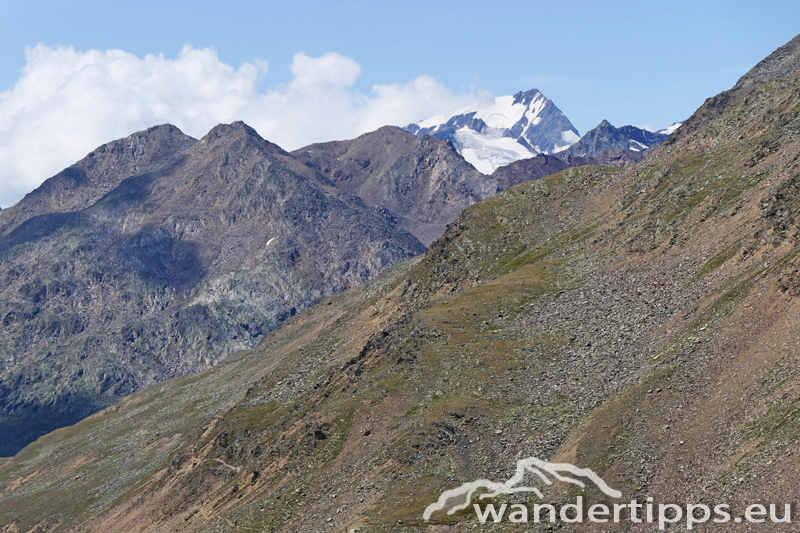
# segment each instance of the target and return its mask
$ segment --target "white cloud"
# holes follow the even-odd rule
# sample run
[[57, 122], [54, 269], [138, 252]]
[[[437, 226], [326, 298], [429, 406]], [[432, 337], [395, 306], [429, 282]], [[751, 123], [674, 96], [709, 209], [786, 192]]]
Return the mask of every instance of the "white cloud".
[[176, 59], [152, 55], [141, 58], [120, 50], [82, 52], [71, 48], [51, 48], [40, 45], [26, 49], [27, 64], [14, 88], [0, 94], [0, 205], [8, 206], [49, 177], [83, 157], [97, 146], [156, 124], [171, 122], [188, 134], [199, 138], [218, 123], [244, 120], [266, 138], [289, 150], [314, 142], [350, 138], [387, 124], [402, 125], [462, 107], [487, 96], [483, 94], [455, 94], [429, 76], [420, 76], [408, 82], [374, 86], [368, 96], [354, 87], [362, 69], [354, 59], [330, 52], [316, 58], [298, 52], [291, 63], [292, 82], [265, 93], [259, 92], [258, 83], [267, 73], [267, 62], [259, 60], [241, 65], [238, 69], [220, 61], [215, 50], [184, 47]]

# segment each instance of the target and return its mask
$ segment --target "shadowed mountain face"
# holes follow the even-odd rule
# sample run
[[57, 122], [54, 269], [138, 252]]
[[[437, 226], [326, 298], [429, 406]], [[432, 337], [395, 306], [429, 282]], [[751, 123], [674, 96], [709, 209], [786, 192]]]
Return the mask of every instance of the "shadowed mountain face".
[[[646, 161], [620, 169], [585, 166], [512, 187], [465, 210], [425, 255], [396, 266], [362, 286], [289, 318], [252, 350], [235, 355], [206, 372], [155, 385], [86, 420], [42, 438], [0, 466], [0, 521], [14, 530], [90, 531], [351, 531], [469, 531], [479, 527], [474, 511], [448, 515], [435, 509], [427, 524], [422, 515], [447, 490], [481, 479], [510, 480], [524, 457], [589, 469], [630, 502], [727, 504], [736, 518], [752, 503], [775, 502], [782, 517], [784, 505], [800, 503], [796, 458], [800, 451], [800, 224], [800, 74], [755, 84], [712, 119], [690, 119], [695, 126], [656, 150]], [[544, 502], [616, 503], [591, 484], [584, 490], [558, 482], [543, 488]], [[657, 526], [632, 522], [627, 512], [614, 531], [651, 531]], [[796, 524], [767, 524], [764, 531], [792, 532]], [[568, 531], [598, 531], [594, 523], [565, 525]], [[552, 523], [530, 524], [533, 531], [552, 531]], [[517, 494], [528, 505], [542, 501]]]
[[243, 123], [218, 126], [198, 142], [169, 126], [154, 128], [102, 147], [45, 183], [17, 205], [2, 212], [0, 307], [0, 454], [9, 455], [40, 434], [73, 422], [146, 385], [214, 365], [233, 351], [249, 348], [281, 321], [325, 297], [355, 287], [393, 264], [425, 251], [421, 243], [276, 146], [264, 140]]
[[638, 152], [617, 148], [612, 148], [594, 156], [581, 156], [561, 155], [551, 156], [540, 154], [532, 158], [515, 161], [496, 170], [492, 175], [499, 183], [503, 189], [510, 187], [517, 184], [542, 178], [559, 172], [567, 168], [578, 167], [586, 165], [599, 165], [617, 167], [622, 167], [641, 161], [650, 154], [650, 150]]
[[604, 119], [597, 127], [587, 133], [576, 143], [558, 154], [559, 157], [574, 157], [601, 156], [610, 150], [621, 150], [630, 153], [629, 157], [632, 162], [636, 162], [644, 158], [643, 152], [661, 144], [669, 137], [665, 134], [656, 133], [629, 125], [617, 128]]
[[443, 234], [447, 224], [453, 222], [463, 209], [477, 201], [490, 197], [500, 191], [497, 182], [479, 172], [462, 158], [449, 142], [430, 137], [419, 137], [395, 127], [387, 126], [352, 140], [314, 144], [295, 151], [291, 154], [310, 167], [322, 173], [339, 188], [362, 199], [368, 207], [374, 208], [415, 236], [424, 244], [428, 245]]

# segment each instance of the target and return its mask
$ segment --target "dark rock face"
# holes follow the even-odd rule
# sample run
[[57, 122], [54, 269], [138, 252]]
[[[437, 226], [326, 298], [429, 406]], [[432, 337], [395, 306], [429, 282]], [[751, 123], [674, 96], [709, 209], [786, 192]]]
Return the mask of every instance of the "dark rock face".
[[[520, 142], [525, 141], [528, 146], [541, 153], [551, 153], [561, 146], [568, 144], [564, 137], [564, 132], [571, 132], [577, 136], [578, 132], [569, 120], [555, 105], [552, 101], [546, 98], [536, 88], [525, 92], [520, 92], [514, 95], [514, 104], [521, 104], [530, 109], [538, 105], [542, 108], [536, 111], [536, 120], [524, 116], [509, 130], [512, 137], [517, 138]], [[540, 119], [538, 123], [533, 121]]]
[[503, 189], [506, 189], [517, 184], [541, 178], [557, 173], [572, 165], [557, 157], [541, 154], [535, 157], [527, 159], [519, 160], [497, 169], [492, 175], [499, 182]]
[[[596, 156], [613, 149], [624, 150], [628, 152], [640, 152], [661, 144], [667, 139], [668, 135], [651, 132], [634, 126], [624, 126], [620, 128], [616, 128], [604, 119], [597, 127], [587, 133], [576, 143], [569, 148], [556, 154], [560, 157], [577, 156], [581, 157]], [[631, 159], [636, 158], [632, 154]]]
[[393, 264], [425, 251], [422, 243], [275, 145], [264, 140], [243, 123], [218, 126], [198, 142], [165, 125], [101, 147], [79, 163], [55, 176], [12, 208], [3, 211], [0, 245], [0, 406], [1, 454], [9, 455], [40, 434], [75, 421], [150, 383], [208, 368], [232, 352], [250, 347], [281, 321], [325, 297], [355, 287]]
[[542, 178], [562, 171], [567, 168], [588, 165], [599, 165], [621, 167], [641, 161], [651, 153], [650, 149], [638, 152], [616, 148], [605, 151], [595, 156], [562, 156], [558, 154], [554, 156], [540, 154], [532, 158], [519, 160], [497, 169], [492, 175], [504, 189], [520, 183]]
[[462, 158], [449, 142], [427, 136], [419, 137], [395, 127], [387, 126], [352, 140], [316, 144], [294, 151], [292, 155], [313, 169], [323, 174], [342, 190], [362, 199], [368, 207], [373, 208], [427, 245], [443, 234], [447, 224], [453, 221], [463, 209], [478, 201], [494, 195], [500, 190], [497, 181], [480, 173]]

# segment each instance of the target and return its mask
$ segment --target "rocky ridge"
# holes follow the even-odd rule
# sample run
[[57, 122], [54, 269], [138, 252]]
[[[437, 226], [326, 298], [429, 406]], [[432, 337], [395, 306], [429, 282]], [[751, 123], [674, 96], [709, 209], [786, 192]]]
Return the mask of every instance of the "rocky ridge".
[[25, 221], [35, 216], [57, 212], [61, 213], [72, 212], [91, 206], [106, 194], [120, 185], [125, 178], [154, 171], [197, 142], [172, 125], [166, 124], [135, 133], [125, 138], [110, 142], [93, 151], [80, 161], [52, 177], [14, 206], [6, 209], [0, 215], [0, 235], [6, 235]]
[[362, 199], [366, 205], [378, 211], [420, 240], [423, 244], [428, 245], [443, 234], [447, 224], [453, 222], [463, 209], [498, 192], [499, 188], [496, 181], [476, 170], [460, 156], [449, 142], [430, 137], [418, 137], [398, 128], [387, 126], [352, 140], [313, 144], [292, 152], [293, 156], [329, 179], [339, 188]]
[[612, 148], [594, 156], [575, 156], [558, 154], [554, 156], [541, 154], [531, 158], [516, 161], [497, 169], [492, 175], [504, 189], [517, 184], [542, 178], [559, 172], [565, 169], [587, 165], [599, 165], [617, 167], [621, 167], [636, 163], [644, 159], [650, 154], [650, 150], [638, 152], [616, 148]]
[[667, 139], [669, 135], [651, 132], [631, 125], [616, 128], [604, 119], [599, 125], [581, 137], [577, 142], [558, 154], [559, 157], [574, 156], [582, 157], [593, 156], [600, 156], [610, 150], [621, 150], [630, 154], [631, 161], [642, 154], [635, 162], [643, 159], [643, 152], [661, 144]]
[[727, 110], [729, 106], [760, 85], [778, 79], [792, 75], [800, 71], [800, 34], [779, 48], [743, 75], [732, 88], [708, 99], [704, 103], [678, 131], [678, 135], [674, 137], [674, 141], [692, 133], [709, 121], [718, 117]]

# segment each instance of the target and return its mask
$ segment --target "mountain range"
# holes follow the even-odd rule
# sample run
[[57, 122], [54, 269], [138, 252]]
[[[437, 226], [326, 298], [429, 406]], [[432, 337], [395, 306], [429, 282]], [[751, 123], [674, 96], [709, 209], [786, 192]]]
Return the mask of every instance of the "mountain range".
[[624, 126], [617, 129], [604, 119], [598, 126], [583, 136], [575, 143], [559, 153], [560, 156], [576, 156], [581, 157], [596, 156], [608, 150], [617, 149], [633, 152], [642, 152], [663, 143], [670, 136], [665, 133], [655, 133], [632, 126]]
[[0, 214], [0, 259], [3, 265], [3, 283], [0, 292], [0, 350], [4, 355], [0, 368], [0, 426], [4, 431], [0, 453], [8, 455], [45, 432], [74, 422], [140, 388], [162, 380], [208, 368], [235, 351], [250, 348], [281, 321], [328, 296], [359, 285], [394, 264], [425, 251], [416, 238], [275, 145], [268, 142], [243, 123], [218, 126], [197, 142], [170, 125], [160, 126], [102, 146]]
[[[14, 206], [0, 212], [0, 253], [6, 281], [0, 289], [0, 346], [5, 355], [0, 366], [0, 455], [11, 455], [42, 434], [77, 421], [144, 386], [211, 367], [235, 351], [251, 348], [283, 320], [331, 295], [357, 286], [396, 263], [423, 252], [467, 206], [495, 195], [500, 189], [576, 166], [590, 164], [626, 165], [647, 153], [630, 150], [626, 135], [656, 144], [664, 137], [628, 127], [617, 130], [605, 122], [571, 147], [574, 129], [549, 100], [536, 90], [483, 102], [441, 125], [432, 135], [418, 136], [390, 125], [351, 140], [315, 144], [289, 153], [263, 139], [243, 122], [218, 126], [198, 141], [170, 125], [157, 126], [102, 146], [47, 181]], [[496, 135], [536, 151], [543, 147], [561, 152], [515, 162], [488, 176], [473, 168], [447, 136], [456, 125], [469, 122], [475, 135]], [[571, 155], [584, 143], [595, 156]]]
[[626, 126], [616, 128], [604, 120], [597, 127], [590, 131], [569, 147], [553, 155], [540, 154], [531, 158], [517, 160], [496, 169], [492, 174], [503, 189], [514, 185], [553, 174], [568, 168], [586, 165], [600, 165], [621, 167], [642, 161], [651, 153], [652, 149], [666, 141], [670, 134], [680, 127], [680, 123], [673, 124], [670, 128], [653, 133], [633, 126]]
[[[250, 348], [284, 319], [330, 295], [359, 285], [395, 263], [423, 252], [465, 208], [500, 191], [502, 181], [476, 171], [449, 142], [387, 126], [352, 140], [315, 144], [289, 154], [242, 123], [218, 126], [198, 141], [170, 125], [155, 127], [102, 146], [46, 182], [13, 207], [0, 212], [0, 252], [6, 277], [0, 293], [0, 345], [5, 356], [0, 367], [0, 454], [10, 455], [45, 432], [77, 421], [142, 387], [211, 367], [235, 351]], [[514, 175], [517, 182], [541, 177], [525, 170]]]
[[429, 135], [439, 139], [450, 141], [462, 156], [477, 169], [486, 174], [490, 174], [517, 161], [533, 158], [541, 154], [567, 159], [571, 157], [597, 157], [597, 163], [609, 163], [619, 166], [642, 160], [649, 149], [661, 144], [681, 123], [675, 123], [669, 128], [654, 133], [631, 125], [616, 128], [605, 120], [582, 137], [562, 112], [538, 90], [532, 89], [512, 96], [493, 97], [461, 110], [449, 117], [442, 115], [406, 126], [406, 130], [419, 136]]
[[[621, 168], [585, 165], [516, 185], [466, 208], [425, 253], [394, 265], [363, 284], [291, 315], [251, 349], [233, 354], [205, 371], [148, 386], [74, 425], [46, 435], [0, 465], [0, 521], [10, 531], [464, 531], [482, 527], [471, 509], [455, 514], [435, 513], [427, 523], [422, 514], [446, 490], [480, 479], [511, 479], [521, 457], [590, 469], [629, 502], [729, 504], [729, 527], [752, 503], [799, 504], [796, 457], [800, 453], [798, 313], [800, 309], [800, 184], [800, 35], [748, 72], [732, 90], [710, 99], [645, 160]], [[308, 166], [248, 132], [244, 125], [231, 125], [175, 153], [218, 142], [211, 177], [222, 179], [230, 169], [249, 169], [250, 186], [269, 183], [267, 171], [304, 176], [318, 201], [358, 206], [314, 167], [355, 147], [331, 145]], [[104, 206], [120, 205], [119, 226], [147, 220], [147, 196], [124, 180], [79, 217], [102, 222]], [[545, 502], [616, 502], [594, 486], [556, 483], [542, 488]], [[72, 230], [85, 223], [57, 214], [71, 223], [20, 223], [3, 234], [7, 240]], [[172, 170], [149, 170], [150, 191], [180, 195], [181, 187], [203, 187], [210, 178], [165, 181]], [[596, 531], [596, 524], [529, 523], [530, 530]], [[370, 192], [394, 181], [378, 170], [375, 179], [357, 178]], [[374, 232], [389, 222], [377, 209], [363, 208]], [[626, 520], [614, 525], [618, 531], [641, 531], [653, 525]], [[254, 144], [261, 159], [225, 155]], [[494, 503], [543, 501], [518, 493], [512, 501], [499, 496]], [[769, 531], [792, 531], [795, 524], [769, 523]], [[230, 199], [247, 197], [229, 181]], [[80, 258], [91, 250], [65, 241]], [[178, 157], [170, 168], [200, 164]], [[26, 272], [27, 279], [45, 270], [45, 263]], [[22, 240], [4, 241], [4, 255]], [[392, 161], [371, 155], [370, 166]], [[245, 211], [235, 211], [237, 224], [247, 219]]]

